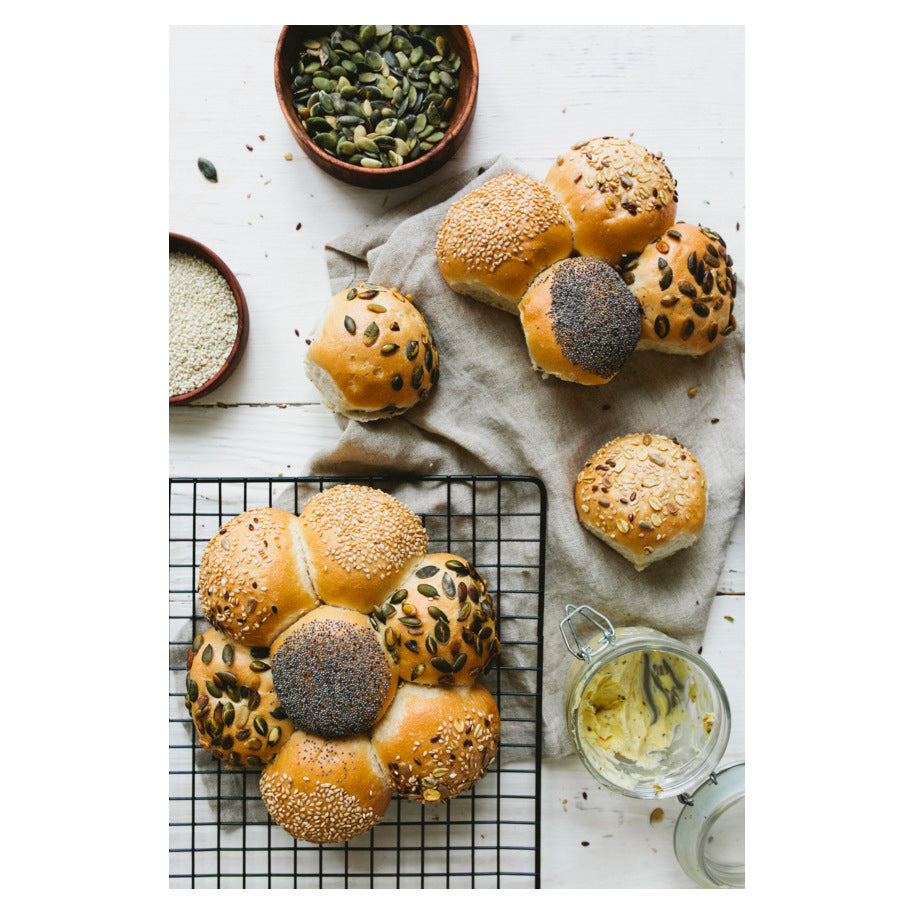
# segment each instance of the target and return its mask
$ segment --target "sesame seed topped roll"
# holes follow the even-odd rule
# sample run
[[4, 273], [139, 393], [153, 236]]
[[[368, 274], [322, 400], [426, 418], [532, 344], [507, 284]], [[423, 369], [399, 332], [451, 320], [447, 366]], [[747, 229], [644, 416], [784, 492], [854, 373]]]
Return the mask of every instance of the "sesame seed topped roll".
[[214, 757], [235, 768], [259, 768], [271, 760], [291, 734], [294, 727], [285, 714], [273, 685], [268, 649], [254, 646], [248, 647], [230, 639], [216, 629], [211, 628], [195, 637], [188, 654], [185, 705], [193, 720], [202, 747], [210, 749]]
[[260, 783], [262, 799], [273, 819], [294, 838], [314, 843], [333, 843], [347, 841], [368, 830], [381, 821], [392, 797], [392, 790], [383, 770], [379, 766], [367, 736], [354, 736], [347, 739], [329, 740], [297, 730], [273, 761], [262, 773]]
[[575, 250], [581, 255], [598, 258], [616, 266], [626, 253], [641, 251], [647, 243], [673, 224], [676, 214], [677, 195], [676, 183], [662, 158], [630, 140], [602, 136], [576, 145], [559, 156], [548, 172], [545, 181], [566, 209], [572, 224]]
[[392, 706], [372, 734], [372, 744], [382, 765], [386, 768], [394, 789], [399, 795], [426, 803], [445, 801], [473, 787], [487, 771], [498, 751], [500, 736], [500, 719], [497, 706], [491, 694], [482, 685], [442, 687], [426, 687], [402, 683]]
[[514, 314], [524, 291], [537, 274], [553, 263], [570, 255], [572, 248], [571, 230], [567, 213], [547, 187], [531, 177], [512, 173], [495, 177], [453, 204], [439, 229], [436, 242], [436, 255], [442, 276], [454, 291]]
[[641, 331], [641, 316], [638, 303], [618, 274], [606, 262], [586, 257], [577, 257], [561, 261], [540, 274], [521, 299], [520, 315], [532, 366], [542, 374], [585, 385], [605, 384], [615, 376], [636, 347]]
[[202, 611], [211, 624], [239, 642], [250, 645], [268, 646], [279, 632], [317, 605], [305, 562], [298, 518], [283, 510], [266, 507], [242, 513], [223, 525], [207, 545], [201, 558], [198, 580], [198, 594]]
[[679, 222], [637, 254], [627, 258], [619, 268], [624, 280], [642, 307], [643, 319], [640, 348], [693, 356], [701, 355], [716, 347], [737, 326], [732, 314], [737, 281], [732, 269], [732, 260], [720, 235], [707, 228]]
[[373, 488], [354, 485], [338, 485], [315, 495], [309, 500], [301, 514], [301, 530], [306, 549], [311, 580], [321, 601], [367, 613], [390, 593], [396, 582], [426, 551], [428, 538], [420, 519], [407, 507], [388, 494]]
[[456, 555], [443, 553], [426, 555], [418, 566], [374, 612], [386, 649], [397, 665], [400, 677], [405, 681], [423, 684], [470, 684], [492, 664], [500, 649], [496, 629], [494, 604], [486, 589], [486, 582], [470, 563]]
[[280, 635], [271, 649], [271, 660], [276, 691], [286, 713], [297, 728], [326, 737], [344, 737], [368, 731], [380, 718], [393, 700], [398, 680], [397, 672], [387, 651], [383, 650], [379, 636], [364, 614], [336, 607], [324, 606], [311, 612]]
[[322, 395], [325, 404], [329, 409], [360, 422], [373, 421], [400, 415], [427, 398], [440, 377], [438, 353], [425, 320], [409, 298], [398, 291], [367, 282], [361, 282], [335, 295], [306, 353], [304, 369]]
[[659, 435], [638, 433], [618, 438], [605, 445], [590, 458], [578, 477], [575, 492], [575, 503], [579, 519], [584, 526], [631, 562], [640, 571], [652, 563], [690, 546], [698, 540], [704, 524], [707, 498], [707, 485], [704, 471], [693, 455], [676, 441]]

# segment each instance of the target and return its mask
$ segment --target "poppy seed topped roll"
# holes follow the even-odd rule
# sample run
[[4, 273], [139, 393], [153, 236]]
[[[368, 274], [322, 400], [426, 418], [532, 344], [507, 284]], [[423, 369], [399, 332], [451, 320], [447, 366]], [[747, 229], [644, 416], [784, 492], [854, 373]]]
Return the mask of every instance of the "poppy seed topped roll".
[[453, 204], [439, 229], [436, 244], [436, 255], [442, 276], [454, 291], [514, 314], [525, 290], [538, 273], [556, 261], [569, 256], [572, 250], [572, 236], [567, 214], [548, 187], [529, 176], [510, 173], [492, 179]]
[[607, 263], [593, 258], [579, 257], [561, 261], [541, 274], [526, 292], [520, 303], [520, 315], [533, 368], [545, 375], [586, 385], [605, 384], [614, 377], [637, 346], [641, 330], [641, 313], [638, 303], [621, 278]]
[[368, 731], [380, 718], [393, 699], [398, 678], [387, 652], [382, 649], [378, 635], [363, 614], [325, 605], [313, 611], [281, 635], [271, 649], [273, 680], [282, 707], [297, 728], [326, 737], [344, 737]]

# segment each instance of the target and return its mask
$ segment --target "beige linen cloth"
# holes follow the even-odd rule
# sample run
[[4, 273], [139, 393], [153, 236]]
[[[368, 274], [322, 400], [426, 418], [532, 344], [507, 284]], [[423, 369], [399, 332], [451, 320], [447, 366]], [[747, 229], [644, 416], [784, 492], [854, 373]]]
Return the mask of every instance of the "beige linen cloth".
[[[564, 721], [564, 680], [570, 659], [559, 628], [566, 604], [590, 604], [616, 624], [647, 623], [697, 648], [701, 642], [732, 528], [742, 502], [744, 481], [744, 349], [741, 329], [701, 359], [637, 351], [609, 384], [589, 387], [541, 377], [532, 370], [518, 318], [452, 292], [439, 273], [434, 251], [437, 230], [452, 202], [494, 177], [521, 169], [499, 156], [432, 189], [377, 220], [328, 243], [327, 265], [333, 294], [361, 278], [409, 292], [427, 320], [440, 354], [440, 381], [428, 400], [399, 418], [363, 424], [340, 418], [343, 433], [337, 444], [316, 456], [310, 470], [316, 474], [525, 474], [541, 478], [548, 492], [545, 594], [543, 696], [543, 754], [551, 758], [572, 751]], [[704, 467], [710, 485], [705, 529], [697, 544], [640, 572], [579, 524], [572, 499], [576, 477], [588, 458], [608, 440], [636, 431], [675, 437], [695, 454]], [[737, 321], [741, 324], [742, 288], [735, 304]]]

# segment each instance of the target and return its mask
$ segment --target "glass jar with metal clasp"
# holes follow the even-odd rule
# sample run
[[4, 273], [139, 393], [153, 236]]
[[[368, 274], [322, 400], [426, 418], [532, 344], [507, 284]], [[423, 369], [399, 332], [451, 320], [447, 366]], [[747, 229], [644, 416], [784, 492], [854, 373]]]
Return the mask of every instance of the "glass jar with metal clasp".
[[[742, 887], [744, 883], [744, 764], [717, 771], [730, 735], [730, 708], [724, 688], [708, 662], [681, 642], [645, 625], [614, 628], [609, 620], [591, 607], [567, 605], [560, 627], [565, 644], [574, 657], [566, 677], [566, 720], [570, 736], [583, 765], [598, 782], [625, 796], [652, 800], [676, 795], [684, 807], [675, 827], [674, 846], [681, 867], [696, 883], [709, 887]], [[599, 631], [587, 641], [578, 633], [584, 619]]]

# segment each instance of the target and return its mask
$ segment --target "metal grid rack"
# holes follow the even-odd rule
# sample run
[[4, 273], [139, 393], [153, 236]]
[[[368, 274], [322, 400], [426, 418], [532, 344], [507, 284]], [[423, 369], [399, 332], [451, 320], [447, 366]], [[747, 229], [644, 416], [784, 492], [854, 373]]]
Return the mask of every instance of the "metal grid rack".
[[[540, 480], [522, 476], [432, 476], [420, 477], [171, 478], [170, 483], [170, 632], [169, 779], [170, 885], [177, 888], [539, 888], [540, 881], [541, 708], [546, 492]], [[201, 552], [222, 523], [245, 510], [270, 505], [298, 513], [310, 495], [341, 482], [371, 485], [390, 492], [421, 516], [429, 536], [429, 552], [453, 552], [472, 561], [487, 580], [498, 611], [502, 655], [483, 681], [497, 699], [502, 721], [501, 749], [486, 777], [472, 790], [438, 806], [427, 806], [394, 797], [384, 819], [374, 829], [344, 844], [314, 845], [294, 839], [272, 822], [260, 798], [258, 773], [226, 770], [200, 747], [183, 703], [186, 653], [195, 633], [208, 627], [195, 602], [196, 578]]]

